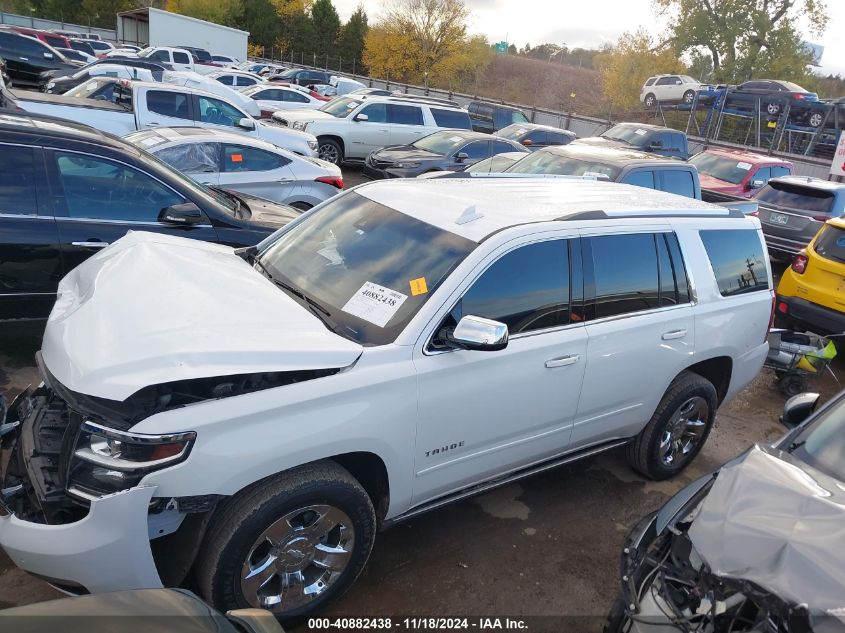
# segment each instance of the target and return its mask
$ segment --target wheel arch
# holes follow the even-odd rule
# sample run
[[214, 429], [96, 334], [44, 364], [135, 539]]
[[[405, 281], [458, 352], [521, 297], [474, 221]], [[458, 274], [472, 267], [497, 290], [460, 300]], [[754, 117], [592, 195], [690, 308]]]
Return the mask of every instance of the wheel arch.
[[339, 144], [345, 156], [346, 153], [345, 148], [345, 143], [342, 137], [331, 133], [321, 134], [317, 135], [318, 144], [324, 140], [331, 140]]
[[704, 360], [700, 361], [686, 368], [686, 370], [699, 375], [709, 381], [715, 388], [717, 393], [719, 406], [723, 402], [728, 392], [731, 381], [733, 366], [733, 360], [728, 356], [717, 356]]

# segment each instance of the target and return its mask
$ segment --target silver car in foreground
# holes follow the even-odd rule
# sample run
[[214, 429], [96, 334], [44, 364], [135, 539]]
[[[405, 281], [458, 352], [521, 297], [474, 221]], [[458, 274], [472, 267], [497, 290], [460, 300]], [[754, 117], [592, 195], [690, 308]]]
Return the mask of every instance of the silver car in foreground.
[[304, 157], [261, 140], [235, 133], [211, 129], [179, 127], [150, 129], [129, 134], [124, 138], [201, 183], [247, 194], [306, 210], [336, 195], [344, 188], [341, 172], [337, 166], [315, 158]]

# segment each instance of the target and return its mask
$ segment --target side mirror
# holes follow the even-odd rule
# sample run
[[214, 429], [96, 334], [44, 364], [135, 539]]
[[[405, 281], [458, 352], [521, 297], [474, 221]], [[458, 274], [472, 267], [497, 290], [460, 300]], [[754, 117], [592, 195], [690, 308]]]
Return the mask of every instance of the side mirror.
[[463, 162], [470, 157], [468, 155], [466, 152], [460, 152], [455, 155], [455, 158], [456, 162]]
[[54, 57], [55, 56], [51, 53], [49, 52], [45, 52], [44, 51], [43, 56], [45, 59], [52, 60]]
[[467, 315], [462, 318], [452, 333], [447, 336], [448, 342], [458, 349], [478, 351], [496, 351], [504, 349], [508, 343], [508, 329], [507, 325], [499, 322], [471, 315]]
[[749, 184], [749, 189], [753, 190], [762, 188], [765, 184], [766, 184], [764, 180], [758, 179], [754, 179], [756, 180], [752, 180]]
[[238, 127], [243, 129], [250, 130], [255, 130], [255, 122], [253, 119], [246, 117], [240, 119], [238, 123]]
[[818, 393], [807, 392], [796, 395], [788, 399], [784, 405], [783, 412], [780, 418], [780, 422], [789, 429], [793, 429], [805, 421], [814, 411], [818, 403], [820, 396]]
[[354, 117], [354, 120], [360, 122], [365, 122], [369, 120], [369, 119], [368, 115], [361, 113]]
[[177, 225], [189, 226], [201, 223], [204, 219], [202, 212], [193, 202], [187, 202], [169, 206], [161, 210], [158, 218], [159, 222]]
[[522, 145], [527, 146], [525, 147], [533, 145], [533, 141], [530, 139], [525, 139], [522, 141]]

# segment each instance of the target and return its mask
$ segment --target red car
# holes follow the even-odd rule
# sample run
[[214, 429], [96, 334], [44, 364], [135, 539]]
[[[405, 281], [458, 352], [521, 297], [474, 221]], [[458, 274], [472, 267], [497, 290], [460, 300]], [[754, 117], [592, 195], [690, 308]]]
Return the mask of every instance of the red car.
[[69, 39], [62, 35], [42, 30], [19, 26], [11, 26], [11, 29], [21, 34], [35, 38], [54, 48], [72, 48]]
[[696, 166], [698, 170], [702, 189], [748, 198], [753, 197], [757, 191], [765, 185], [770, 178], [793, 174], [793, 165], [788, 161], [773, 157], [740, 150], [709, 148], [690, 158], [688, 162]]

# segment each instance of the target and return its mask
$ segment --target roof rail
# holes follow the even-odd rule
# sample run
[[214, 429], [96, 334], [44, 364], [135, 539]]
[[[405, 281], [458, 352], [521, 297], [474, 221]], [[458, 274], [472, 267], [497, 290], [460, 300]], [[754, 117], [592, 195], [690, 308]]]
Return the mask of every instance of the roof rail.
[[460, 108], [460, 104], [454, 101], [421, 95], [398, 93], [395, 92], [391, 95], [386, 97], [387, 99], [396, 100], [406, 100], [415, 101], [423, 103], [427, 103], [433, 105], [439, 105]]

